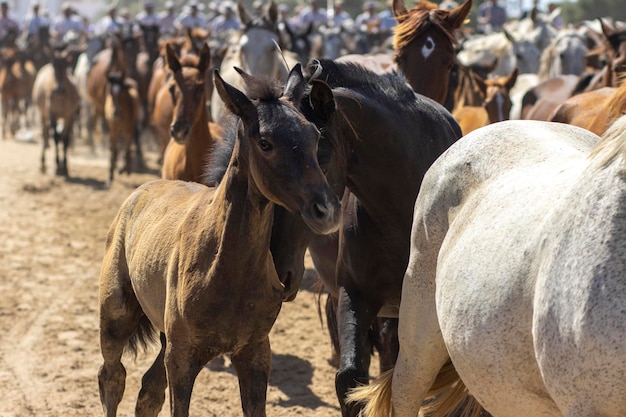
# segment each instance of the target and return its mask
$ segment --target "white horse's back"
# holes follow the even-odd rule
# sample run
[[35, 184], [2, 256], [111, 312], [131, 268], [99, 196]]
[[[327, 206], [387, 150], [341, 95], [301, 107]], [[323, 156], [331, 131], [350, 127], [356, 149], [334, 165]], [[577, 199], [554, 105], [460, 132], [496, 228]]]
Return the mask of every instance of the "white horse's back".
[[616, 417], [626, 415], [626, 280], [624, 274], [626, 264], [624, 156], [626, 152], [626, 115], [611, 142], [605, 145], [607, 166], [598, 169], [598, 157], [589, 158], [598, 138], [589, 132], [568, 125], [525, 121], [502, 122], [480, 129], [458, 141], [431, 167], [424, 179], [415, 207], [411, 256], [404, 283], [399, 326], [401, 348], [393, 380], [394, 416], [412, 416], [448, 355], [467, 388], [494, 417], [534, 416], [579, 417], [597, 416]]

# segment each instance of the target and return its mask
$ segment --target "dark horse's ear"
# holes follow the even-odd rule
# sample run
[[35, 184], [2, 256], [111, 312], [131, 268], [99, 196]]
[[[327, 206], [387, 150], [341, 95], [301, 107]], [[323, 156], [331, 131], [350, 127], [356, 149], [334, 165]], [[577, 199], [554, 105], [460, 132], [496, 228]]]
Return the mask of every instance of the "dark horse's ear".
[[244, 93], [224, 81], [220, 75], [218, 70], [214, 68], [213, 75], [213, 83], [220, 97], [230, 112], [238, 116], [245, 121], [248, 121], [254, 114], [255, 109], [253, 104]]
[[332, 115], [335, 111], [336, 107], [334, 96], [330, 87], [326, 82], [317, 79], [313, 79], [310, 81], [311, 85], [311, 90], [309, 95], [309, 99], [311, 106], [317, 115], [323, 120], [329, 120]]
[[210, 48], [207, 42], [204, 42], [202, 48], [200, 52], [200, 59], [197, 67], [199, 72], [203, 75], [210, 68], [211, 62], [211, 53]]
[[298, 106], [300, 101], [304, 94], [307, 87], [307, 84], [302, 73], [301, 63], [297, 63], [292, 69], [289, 74], [286, 84], [284, 92], [284, 96], [291, 102]]
[[461, 27], [465, 21], [471, 10], [472, 0], [466, 0], [464, 3], [450, 11], [448, 15], [445, 20], [449, 26], [453, 29], [457, 29]]
[[172, 46], [168, 43], [167, 45], [166, 43], [166, 61], [168, 66], [171, 70], [171, 71], [175, 73], [179, 72], [182, 68], [179, 60]]

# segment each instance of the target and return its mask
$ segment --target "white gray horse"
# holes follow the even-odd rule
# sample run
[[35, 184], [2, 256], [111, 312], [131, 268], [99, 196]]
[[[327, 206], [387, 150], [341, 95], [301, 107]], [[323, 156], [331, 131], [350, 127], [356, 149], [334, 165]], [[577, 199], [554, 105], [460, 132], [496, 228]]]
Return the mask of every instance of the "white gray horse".
[[392, 403], [394, 417], [416, 416], [433, 384], [445, 391], [437, 397], [442, 400], [449, 386], [455, 387], [453, 395], [466, 407], [469, 394], [494, 417], [534, 416], [555, 417], [623, 417], [626, 413], [626, 205], [626, 116], [622, 116], [600, 139], [588, 131], [569, 125], [532, 121], [509, 121], [487, 126], [462, 138], [437, 160], [426, 174], [415, 206], [410, 259], [404, 281], [400, 311], [400, 353], [394, 371], [354, 397], [371, 399], [369, 416], [388, 416]]

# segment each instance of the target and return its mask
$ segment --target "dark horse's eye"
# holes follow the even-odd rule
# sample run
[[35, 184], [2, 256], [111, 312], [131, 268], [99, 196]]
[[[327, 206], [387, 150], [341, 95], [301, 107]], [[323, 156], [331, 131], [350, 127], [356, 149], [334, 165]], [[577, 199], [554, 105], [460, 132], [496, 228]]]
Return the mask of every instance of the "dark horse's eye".
[[267, 140], [261, 139], [258, 143], [259, 146], [262, 151], [270, 151], [272, 148], [272, 146]]

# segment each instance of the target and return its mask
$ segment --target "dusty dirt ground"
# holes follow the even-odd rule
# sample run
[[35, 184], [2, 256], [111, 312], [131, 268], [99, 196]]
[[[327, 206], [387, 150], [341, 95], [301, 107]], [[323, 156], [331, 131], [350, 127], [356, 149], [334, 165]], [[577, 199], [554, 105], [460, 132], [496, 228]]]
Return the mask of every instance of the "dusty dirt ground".
[[[98, 331], [98, 277], [106, 232], [120, 204], [139, 184], [157, 177], [158, 167], [155, 154], [147, 154], [151, 172], [118, 177], [110, 188], [105, 187], [108, 153], [104, 151], [93, 157], [85, 148], [77, 145], [70, 154], [68, 179], [54, 176], [53, 151], [47, 150], [48, 174], [39, 173], [40, 141], [36, 138], [29, 141], [0, 138], [0, 417], [51, 416], [94, 416], [102, 414], [98, 391], [97, 372], [101, 362]], [[285, 303], [270, 336], [273, 354], [272, 368], [267, 397], [267, 416], [340, 416], [334, 389], [335, 370], [328, 362], [331, 352], [326, 329], [318, 317], [316, 296], [312, 289], [316, 273], [307, 257], [307, 270], [301, 291], [294, 302]], [[242, 416], [236, 375], [227, 362], [221, 367], [205, 368], [197, 378], [192, 399], [191, 416]], [[126, 390], [118, 416], [132, 416], [141, 378], [156, 355], [156, 348], [133, 360], [125, 357], [127, 371]], [[169, 415], [168, 399], [160, 415]]]

